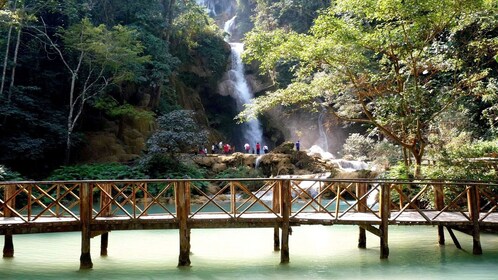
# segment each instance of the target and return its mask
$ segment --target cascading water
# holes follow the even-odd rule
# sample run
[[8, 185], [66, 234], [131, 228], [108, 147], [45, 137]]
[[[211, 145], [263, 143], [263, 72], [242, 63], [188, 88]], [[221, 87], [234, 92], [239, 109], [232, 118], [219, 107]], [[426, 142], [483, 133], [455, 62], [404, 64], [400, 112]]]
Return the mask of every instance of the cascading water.
[[[233, 83], [234, 87], [234, 93], [233, 97], [235, 97], [237, 104], [238, 110], [241, 111], [244, 109], [244, 105], [252, 102], [253, 95], [249, 88], [246, 80], [244, 76], [244, 68], [241, 57], [241, 53], [243, 52], [243, 43], [230, 43], [232, 54], [232, 68], [229, 72], [230, 79]], [[243, 138], [247, 141], [252, 145], [255, 145], [256, 142], [262, 143], [262, 130], [261, 125], [258, 119], [253, 119], [243, 124]]]
[[[230, 44], [231, 50], [231, 57], [232, 63], [231, 68], [228, 72], [228, 76], [231, 90], [230, 95], [235, 99], [239, 113], [244, 109], [244, 104], [251, 103], [254, 96], [244, 75], [244, 65], [242, 61], [241, 55], [244, 49], [243, 43], [237, 42], [232, 42], [230, 39], [231, 35], [237, 26], [235, 24], [237, 17], [233, 16], [230, 20], [226, 21], [223, 25], [224, 32], [227, 34], [225, 41]], [[253, 147], [259, 142], [261, 145], [263, 140], [261, 124], [258, 119], [253, 119], [241, 125], [240, 140], [241, 142], [248, 143]], [[219, 11], [219, 15], [224, 14], [222, 18], [227, 15], [233, 14], [233, 7], [230, 3], [234, 3], [227, 1], [203, 0], [196, 0], [197, 4], [204, 6], [211, 15], [216, 16], [217, 13], [216, 8], [221, 6], [225, 7], [226, 11]]]
[[196, 0], [196, 3], [200, 6], [201, 6], [205, 7], [208, 14], [212, 14], [214, 16], [218, 15], [216, 13], [215, 5], [214, 1], [204, 0]]
[[328, 146], [329, 148], [328, 142], [328, 138], [323, 125], [324, 119], [325, 116], [327, 111], [326, 108], [323, 108], [321, 113], [319, 114], [318, 121], [318, 126], [321, 144], [322, 145], [320, 145], [325, 152], [328, 152]]

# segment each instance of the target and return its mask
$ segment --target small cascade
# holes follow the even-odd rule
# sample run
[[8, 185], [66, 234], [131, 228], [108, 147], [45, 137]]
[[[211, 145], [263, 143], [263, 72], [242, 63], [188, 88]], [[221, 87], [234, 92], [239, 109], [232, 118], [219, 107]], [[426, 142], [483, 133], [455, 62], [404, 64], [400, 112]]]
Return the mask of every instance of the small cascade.
[[328, 148], [329, 146], [328, 142], [328, 138], [323, 125], [325, 116], [327, 111], [325, 107], [324, 107], [320, 113], [318, 117], [318, 126], [321, 144], [320, 147], [326, 152], [328, 152]]
[[369, 195], [367, 197], [367, 203], [368, 207], [372, 208], [374, 206], [378, 203], [379, 197], [378, 199], [379, 189], [379, 184], [377, 184], [373, 187], [377, 187], [375, 189], [371, 191]]
[[336, 163], [343, 172], [352, 172], [360, 170], [365, 170], [369, 169], [369, 165], [366, 162], [355, 160], [335, 159], [335, 158], [331, 153], [323, 151], [323, 149], [317, 145], [313, 145], [308, 151], [308, 155], [313, 156], [320, 156], [322, 159], [332, 161], [330, 162]]
[[256, 170], [258, 168], [260, 163], [263, 156], [264, 155], [261, 155], [257, 157], [255, 161], [255, 166]]
[[369, 169], [369, 167], [367, 163], [362, 161], [353, 160], [335, 159], [331, 161], [335, 163], [342, 169], [340, 170], [342, 170], [346, 172], [352, 172], [360, 170], [364, 170]]

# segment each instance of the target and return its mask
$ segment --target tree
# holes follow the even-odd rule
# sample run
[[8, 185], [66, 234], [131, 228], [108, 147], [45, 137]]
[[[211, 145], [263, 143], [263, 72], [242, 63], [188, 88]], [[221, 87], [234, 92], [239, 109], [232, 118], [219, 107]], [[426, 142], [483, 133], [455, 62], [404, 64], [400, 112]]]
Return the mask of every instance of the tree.
[[140, 70], [140, 66], [150, 58], [142, 55], [143, 47], [136, 37], [135, 30], [119, 25], [115, 26], [110, 30], [104, 25], [94, 26], [87, 17], [79, 23], [71, 26], [65, 30], [60, 30], [56, 35], [62, 39], [63, 47], [57, 41], [50, 37], [48, 31], [36, 28], [41, 39], [48, 44], [63, 63], [70, 76], [70, 88], [68, 93], [69, 109], [67, 120], [66, 154], [65, 159], [69, 162], [72, 143], [72, 134], [88, 100], [104, 92], [112, 84], [118, 84], [124, 81], [132, 80]]
[[176, 153], [183, 152], [188, 152], [198, 148], [199, 145], [203, 145], [207, 143], [207, 132], [200, 128], [195, 121], [194, 117], [195, 113], [189, 110], [176, 110], [162, 116], [158, 117], [157, 122], [158, 128], [156, 132], [152, 135], [148, 141], [148, 151], [150, 155], [167, 153], [171, 156]]
[[[453, 53], [451, 33], [458, 25], [477, 13], [491, 7], [478, 1], [440, 1], [424, 0], [420, 1], [372, 0], [362, 1], [340, 0], [317, 18], [309, 34], [300, 34], [278, 30], [272, 32], [282, 35], [265, 42], [272, 35], [258, 33], [250, 34], [247, 46], [249, 60], [261, 60], [262, 70], [272, 72], [276, 64], [282, 61], [298, 61], [294, 73], [295, 77], [293, 83], [286, 87], [259, 98], [239, 116], [243, 119], [278, 105], [288, 106], [292, 105], [313, 108], [327, 103], [330, 111], [341, 120], [366, 124], [376, 128], [389, 139], [402, 147], [405, 152], [405, 163], [409, 165], [411, 156], [416, 164], [415, 174], [420, 175], [420, 165], [429, 141], [428, 136], [435, 125], [434, 120], [457, 103], [462, 96], [468, 96], [470, 89], [485, 78], [483, 74], [461, 68], [461, 58]], [[277, 43], [269, 46], [268, 42]]]

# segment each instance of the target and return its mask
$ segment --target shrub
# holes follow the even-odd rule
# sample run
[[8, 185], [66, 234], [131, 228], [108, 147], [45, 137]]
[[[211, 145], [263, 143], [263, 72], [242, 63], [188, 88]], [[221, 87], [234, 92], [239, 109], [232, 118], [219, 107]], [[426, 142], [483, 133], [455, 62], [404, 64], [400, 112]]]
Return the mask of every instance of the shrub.
[[343, 155], [348, 155], [352, 156], [355, 160], [364, 160], [368, 159], [368, 155], [373, 148], [374, 144], [374, 140], [368, 137], [361, 135], [357, 133], [353, 133], [347, 138], [345, 143], [343, 146]]
[[0, 166], [0, 181], [18, 181], [25, 180], [20, 173], [13, 171], [1, 165]]
[[100, 163], [96, 164], [88, 164], [68, 166], [64, 166], [52, 172], [52, 174], [46, 179], [51, 181], [60, 180], [101, 180], [124, 179], [138, 179], [147, 178], [146, 175], [136, 168], [118, 163]]

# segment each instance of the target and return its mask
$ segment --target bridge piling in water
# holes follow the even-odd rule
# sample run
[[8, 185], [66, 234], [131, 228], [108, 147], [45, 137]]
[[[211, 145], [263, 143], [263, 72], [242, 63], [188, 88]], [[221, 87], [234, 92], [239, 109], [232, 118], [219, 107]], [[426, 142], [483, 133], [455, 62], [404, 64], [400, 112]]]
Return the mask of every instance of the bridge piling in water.
[[82, 183], [80, 191], [80, 208], [81, 230], [81, 235], [82, 239], [81, 246], [80, 269], [88, 269], [93, 267], [90, 252], [91, 227], [92, 209], [92, 199], [93, 185], [86, 183]]
[[381, 236], [380, 237], [380, 259], [384, 259], [388, 258], [389, 254], [388, 237], [388, 229], [390, 213], [390, 202], [391, 204], [390, 195], [390, 188], [389, 184], [383, 183], [381, 184], [380, 199], [380, 214], [381, 218], [380, 231]]
[[479, 209], [480, 211], [479, 198], [479, 191], [477, 186], [473, 185], [467, 190], [470, 216], [472, 221], [472, 225], [473, 247], [473, 255], [482, 255], [482, 249], [480, 241], [480, 233], [479, 220], [480, 216]]
[[[5, 200], [4, 198], [5, 203], [4, 210], [4, 216], [7, 217], [11, 217], [12, 215], [12, 210], [10, 210], [15, 208], [15, 185], [7, 185], [4, 189], [4, 194]], [[13, 235], [11, 231], [7, 231], [7, 232], [4, 237], [4, 241], [3, 256], [5, 258], [11, 258], [14, 256], [14, 252]]]
[[[275, 184], [273, 187], [272, 209], [275, 213], [280, 213], [281, 211], [280, 204], [281, 206], [281, 197], [280, 192], [281, 194], [280, 188], [281, 190], [280, 184]], [[280, 249], [280, 228], [278, 224], [278, 222], [274, 227], [274, 232], [273, 236], [274, 238], [274, 251], [279, 251]]]
[[187, 223], [188, 215], [190, 211], [189, 207], [186, 206], [190, 204], [190, 201], [188, 199], [190, 196], [190, 188], [188, 183], [184, 181], [180, 181], [175, 184], [175, 196], [177, 216], [179, 224], [180, 251], [179, 256], [178, 267], [186, 266], [190, 266], [191, 263], [190, 258], [190, 230]]
[[[360, 200], [357, 206], [357, 209], [359, 213], [365, 213], [366, 211], [366, 207], [367, 199], [368, 198], [364, 197], [367, 192], [367, 184], [363, 183], [356, 183], [356, 197]], [[366, 247], [366, 231], [364, 227], [359, 226], [358, 248], [365, 249]]]
[[290, 259], [289, 252], [289, 238], [290, 222], [291, 202], [292, 198], [291, 193], [290, 180], [281, 181], [281, 206], [282, 224], [282, 228], [281, 249], [280, 253], [281, 257], [281, 264], [289, 263]]

